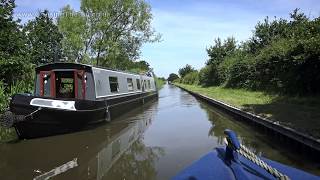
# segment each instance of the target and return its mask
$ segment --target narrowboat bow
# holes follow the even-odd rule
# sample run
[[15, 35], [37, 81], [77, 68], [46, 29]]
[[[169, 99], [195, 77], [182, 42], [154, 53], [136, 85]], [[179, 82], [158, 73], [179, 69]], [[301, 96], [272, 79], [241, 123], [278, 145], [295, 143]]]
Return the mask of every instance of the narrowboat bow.
[[252, 153], [248, 148], [241, 144], [237, 138], [236, 133], [230, 130], [225, 130], [226, 137], [225, 140], [226, 144], [227, 144], [225, 148], [217, 148], [212, 151], [195, 162], [194, 163], [177, 174], [172, 180], [209, 180], [218, 179], [231, 180], [235, 179], [240, 180], [261, 179], [268, 180], [278, 179], [285, 180], [302, 180], [306, 179], [311, 180], [319, 180], [320, 178], [314, 175], [308, 173], [302, 170], [297, 169], [263, 157], [259, 157]]
[[17, 94], [12, 97], [9, 110], [1, 116], [1, 124], [7, 127], [13, 126], [15, 128], [19, 138], [31, 138], [47, 136], [72, 132], [90, 128], [109, 121], [133, 108], [141, 105], [154, 98], [158, 95], [153, 73], [149, 72], [142, 75], [100, 68], [82, 64], [68, 63], [55, 63], [36, 67], [35, 89], [34, 94]]

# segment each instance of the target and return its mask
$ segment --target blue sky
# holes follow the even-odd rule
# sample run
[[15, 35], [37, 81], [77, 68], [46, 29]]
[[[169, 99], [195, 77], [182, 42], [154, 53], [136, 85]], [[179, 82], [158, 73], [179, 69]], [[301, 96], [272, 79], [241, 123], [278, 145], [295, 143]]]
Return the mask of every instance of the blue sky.
[[[205, 49], [210, 46], [215, 38], [220, 37], [223, 39], [229, 36], [233, 36], [239, 41], [245, 40], [251, 36], [253, 28], [259, 20], [263, 20], [266, 16], [288, 18], [289, 14], [294, 8], [299, 8], [311, 18], [320, 16], [320, 1], [318, 0], [257, 0], [224, 0], [226, 1], [218, 0], [145, 0], [152, 5], [153, 21], [153, 25], [157, 31], [162, 34], [162, 42], [151, 44], [145, 44], [142, 49], [141, 59], [148, 61], [154, 69], [155, 73], [159, 76], [167, 77], [172, 72], [177, 72], [179, 68], [189, 63], [197, 69], [203, 67], [205, 62], [208, 58]], [[79, 10], [80, 4], [79, 0], [16, 0], [17, 7], [15, 11], [17, 15], [22, 12], [31, 12], [35, 13], [42, 9], [48, 9], [52, 12], [58, 12], [65, 5], [70, 4], [74, 9]], [[23, 21], [34, 18], [31, 15], [27, 17], [23, 17]]]

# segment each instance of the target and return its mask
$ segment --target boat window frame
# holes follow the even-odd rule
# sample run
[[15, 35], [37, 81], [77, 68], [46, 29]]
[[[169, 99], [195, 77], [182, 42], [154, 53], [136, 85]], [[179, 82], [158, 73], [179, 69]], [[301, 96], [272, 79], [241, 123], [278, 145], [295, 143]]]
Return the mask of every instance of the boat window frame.
[[[80, 99], [85, 99], [86, 97], [86, 72], [83, 70], [81, 70], [77, 69], [73, 71], [74, 73], [74, 78], [75, 98]], [[78, 77], [81, 76], [81, 98], [78, 97], [80, 96], [79, 93]]]
[[[39, 92], [41, 97], [51, 97], [55, 98], [56, 97], [55, 88], [56, 88], [55, 85], [55, 72], [51, 70], [52, 71], [40, 71], [39, 74], [39, 78], [40, 82], [39, 86], [40, 86]], [[45, 96], [44, 91], [44, 80], [50, 80], [50, 84], [49, 88], [50, 94], [49, 96]], [[45, 79], [44, 75], [48, 75], [47, 74], [50, 76], [46, 79]]]
[[[109, 81], [109, 85], [110, 91], [112, 93], [119, 93], [119, 84], [118, 77], [116, 76], [110, 76], [108, 77]], [[117, 90], [115, 91], [113, 91], [112, 84], [116, 84]], [[116, 81], [113, 81], [110, 79], [115, 78]]]
[[[129, 92], [130, 92], [134, 91], [134, 87], [133, 80], [132, 78], [127, 78], [127, 88]], [[128, 85], [131, 85], [131, 88], [129, 88], [130, 86]], [[131, 80], [131, 82], [128, 81]]]

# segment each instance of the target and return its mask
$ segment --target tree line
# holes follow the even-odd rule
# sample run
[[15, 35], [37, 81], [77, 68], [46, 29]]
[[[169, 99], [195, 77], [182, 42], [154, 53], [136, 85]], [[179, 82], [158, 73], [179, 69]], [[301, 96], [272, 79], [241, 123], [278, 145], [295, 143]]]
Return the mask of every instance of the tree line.
[[222, 40], [219, 38], [215, 39], [213, 45], [206, 49], [209, 58], [206, 63], [205, 67], [198, 71], [192, 68], [189, 64], [179, 70], [180, 78], [175, 81], [188, 84], [196, 84], [206, 86], [223, 86], [233, 88], [244, 88], [252, 90], [260, 90], [285, 94], [300, 95], [320, 94], [320, 17], [310, 19], [296, 8], [290, 15], [290, 19], [275, 18], [271, 20], [267, 17], [256, 25], [251, 38], [243, 42], [237, 43], [236, 39], [232, 37]]
[[23, 24], [21, 20], [14, 18], [14, 10], [16, 5], [14, 0], [0, 0], [0, 65], [1, 69], [0, 74], [0, 106], [6, 106], [7, 97], [16, 92], [30, 91], [33, 85], [34, 67], [42, 64], [62, 61], [83, 63], [122, 70], [128, 70], [137, 73], [150, 70], [149, 64], [145, 61], [139, 61], [140, 49], [143, 44], [149, 42], [155, 42], [160, 40], [160, 36], [151, 25], [152, 17], [150, 5], [143, 0], [103, 0], [97, 1], [85, 0], [81, 0], [80, 12], [77, 12], [67, 5], [61, 10], [60, 15], [57, 19], [53, 19], [48, 10], [41, 11], [36, 18]]

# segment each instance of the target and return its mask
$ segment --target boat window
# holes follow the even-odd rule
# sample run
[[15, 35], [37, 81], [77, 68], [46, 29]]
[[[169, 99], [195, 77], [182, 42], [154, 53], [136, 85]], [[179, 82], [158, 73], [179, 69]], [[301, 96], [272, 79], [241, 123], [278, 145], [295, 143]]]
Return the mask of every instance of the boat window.
[[139, 90], [141, 89], [140, 80], [138, 79], [136, 79], [137, 87], [138, 91]]
[[135, 89], [133, 87], [133, 83], [132, 78], [127, 78], [127, 83], [128, 91], [132, 91]]
[[147, 89], [146, 80], [143, 80], [144, 84], [143, 82], [144, 85], [144, 88]]
[[119, 91], [118, 78], [116, 77], [109, 77], [110, 91], [113, 92], [118, 92]]
[[149, 79], [148, 82], [148, 88], [151, 89], [151, 84]]
[[56, 77], [55, 81], [56, 87], [56, 97], [63, 98], [75, 98], [75, 87], [74, 76], [74, 72], [72, 71], [59, 71], [61, 72], [56, 72]]
[[143, 93], [145, 90], [145, 81], [144, 80], [140, 81], [142, 82], [142, 86], [141, 84], [142, 88]]

